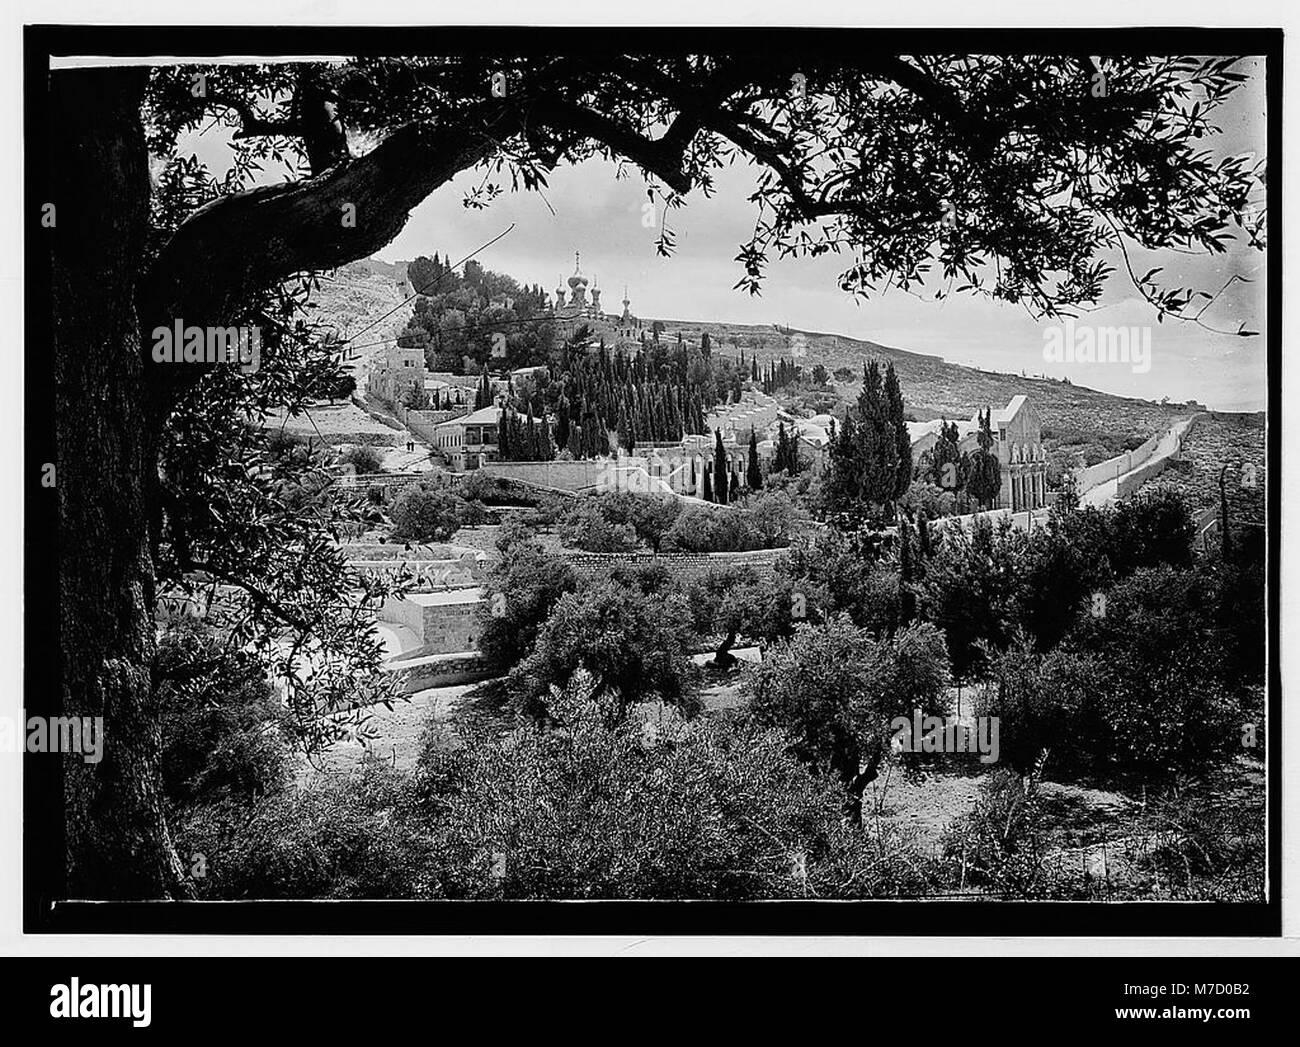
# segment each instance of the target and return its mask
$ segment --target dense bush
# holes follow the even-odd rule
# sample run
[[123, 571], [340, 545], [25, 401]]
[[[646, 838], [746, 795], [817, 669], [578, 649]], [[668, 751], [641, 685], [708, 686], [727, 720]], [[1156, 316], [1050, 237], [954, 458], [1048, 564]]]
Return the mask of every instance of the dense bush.
[[1214, 630], [1212, 580], [1202, 573], [1162, 567], [1143, 569], [1109, 589], [1094, 613], [1082, 616], [1057, 650], [1039, 656], [1023, 638], [992, 660], [989, 684], [980, 699], [980, 713], [1000, 716], [1003, 751], [1022, 770], [1044, 749], [1051, 749], [1053, 768], [1069, 773], [1139, 774], [1148, 782], [1184, 773], [1204, 773], [1240, 743], [1241, 710], [1224, 685], [1222, 642]]
[[578, 582], [571, 566], [563, 558], [549, 554], [521, 526], [503, 528], [497, 542], [502, 556], [492, 566], [485, 581], [483, 598], [479, 606], [479, 647], [491, 666], [499, 672], [507, 672], [531, 651], [540, 629], [562, 595], [576, 590]]
[[912, 481], [907, 491], [898, 499], [898, 505], [901, 509], [923, 515], [928, 521], [952, 515], [958, 512], [957, 500], [953, 492], [936, 485], [923, 478]]
[[274, 690], [251, 653], [228, 649], [200, 626], [187, 623], [169, 630], [160, 640], [157, 659], [158, 686], [157, 690], [162, 738], [162, 781], [166, 799], [175, 808], [230, 799], [242, 802], [282, 788], [287, 772], [287, 718]]
[[874, 841], [841, 825], [837, 802], [827, 785], [786, 753], [782, 735], [718, 722], [625, 718], [612, 700], [593, 697], [594, 681], [579, 673], [566, 692], [555, 691], [549, 701], [563, 729], [520, 728], [505, 736], [449, 751], [435, 740], [422, 759], [422, 783], [445, 816], [436, 829], [441, 895], [470, 898], [711, 898], [846, 897], [925, 892], [920, 859], [897, 832]]
[[339, 778], [327, 778], [312, 789], [297, 789], [266, 797], [250, 809], [225, 802], [196, 809], [177, 827], [177, 849], [181, 855], [203, 854], [207, 875], [194, 881], [201, 898], [416, 898], [430, 895], [428, 876], [436, 857], [408, 778], [377, 760], [366, 760], [358, 772]]
[[630, 523], [617, 521], [602, 509], [599, 499], [583, 498], [572, 507], [560, 528], [562, 541], [566, 544], [588, 552], [601, 553], [629, 552], [637, 549], [639, 544], [635, 529]]
[[684, 599], [674, 593], [645, 594], [608, 581], [579, 592], [562, 595], [539, 631], [532, 651], [512, 674], [511, 684], [521, 711], [536, 718], [554, 714], [545, 705], [551, 686], [564, 687], [581, 667], [593, 676], [599, 697], [614, 694], [622, 710], [643, 701], [659, 699], [690, 714], [698, 710], [694, 668], [688, 660], [690, 615]]
[[791, 591], [799, 595], [804, 617], [811, 621], [823, 619], [833, 614], [846, 613], [856, 625], [877, 629], [891, 629], [900, 624], [900, 574], [892, 563], [880, 555], [870, 555], [842, 533], [833, 529], [823, 529], [810, 536], [800, 536], [793, 541], [785, 559], [778, 563], [778, 572]]
[[691, 505], [683, 509], [674, 522], [665, 537], [665, 547], [671, 550], [700, 553], [750, 551], [764, 547], [764, 540], [747, 510], [718, 508]]
[[421, 487], [409, 487], [397, 495], [390, 509], [394, 537], [400, 540], [425, 542], [449, 540], [467, 520], [480, 519], [482, 510], [447, 491], [438, 489], [429, 490]]
[[354, 445], [341, 456], [340, 461], [345, 464], [351, 465], [358, 475], [371, 474], [379, 472], [382, 464], [382, 457], [377, 449], [368, 445]]

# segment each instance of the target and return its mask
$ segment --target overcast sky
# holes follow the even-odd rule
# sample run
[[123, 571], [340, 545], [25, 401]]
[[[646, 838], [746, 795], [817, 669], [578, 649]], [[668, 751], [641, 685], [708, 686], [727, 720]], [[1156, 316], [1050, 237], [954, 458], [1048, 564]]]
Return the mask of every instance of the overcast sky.
[[[962, 295], [937, 302], [894, 291], [864, 302], [839, 291], [836, 278], [848, 261], [843, 258], [772, 260], [761, 298], [733, 289], [742, 272], [734, 257], [753, 228], [753, 169], [738, 165], [718, 173], [715, 196], [692, 193], [686, 206], [667, 216], [679, 247], [671, 259], [658, 258], [653, 247], [656, 231], [641, 224], [647, 188], [638, 173], [618, 180], [613, 164], [594, 161], [555, 170], [544, 193], [506, 193], [484, 211], [464, 208], [464, 193], [482, 180], [482, 170], [466, 172], [416, 207], [404, 232], [378, 255], [388, 262], [436, 252], [457, 261], [516, 223], [511, 234], [478, 256], [483, 265], [552, 291], [573, 271], [575, 250], [581, 251], [583, 272], [599, 281], [606, 311], [618, 311], [626, 284], [635, 314], [646, 317], [789, 325], [806, 330], [839, 333], [999, 371], [1049, 374], [1115, 393], [1153, 398], [1194, 399], [1223, 410], [1262, 410], [1266, 404], [1264, 254], [1240, 246], [1215, 257], [1168, 253], [1133, 256], [1138, 272], [1160, 265], [1171, 280], [1216, 292], [1233, 273], [1249, 277], [1254, 283], [1234, 285], [1204, 318], [1214, 327], [1235, 331], [1242, 322], [1259, 337], [1219, 336], [1190, 323], [1156, 323], [1154, 311], [1118, 273], [1108, 285], [1102, 308], [1087, 317], [1095, 326], [1138, 325], [1151, 328], [1151, 367], [1143, 374], [1124, 364], [1049, 364], [1044, 361], [1044, 326], [1017, 307]], [[1219, 113], [1223, 135], [1210, 145], [1216, 153], [1266, 153], [1263, 59], [1242, 66], [1254, 75]], [[201, 156], [216, 160], [222, 151], [215, 131], [194, 145]]]

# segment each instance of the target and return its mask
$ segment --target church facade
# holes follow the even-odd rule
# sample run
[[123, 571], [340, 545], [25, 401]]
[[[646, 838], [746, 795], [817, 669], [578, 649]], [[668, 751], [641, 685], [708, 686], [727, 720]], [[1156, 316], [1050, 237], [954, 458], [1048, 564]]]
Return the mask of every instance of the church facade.
[[[994, 440], [993, 449], [1001, 466], [1001, 487], [996, 508], [1018, 511], [1037, 509], [1047, 505], [1047, 457], [1041, 436], [1041, 417], [1026, 395], [1017, 395], [1004, 407], [990, 410], [990, 427]], [[943, 420], [908, 423], [914, 463], [936, 444]], [[978, 449], [979, 417], [978, 411], [970, 420], [956, 422], [959, 438], [959, 451], [970, 454]]]

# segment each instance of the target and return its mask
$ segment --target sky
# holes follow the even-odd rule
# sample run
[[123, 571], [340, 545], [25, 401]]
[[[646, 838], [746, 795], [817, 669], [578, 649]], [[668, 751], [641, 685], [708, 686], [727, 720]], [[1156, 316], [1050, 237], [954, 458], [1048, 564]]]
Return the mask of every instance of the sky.
[[[514, 225], [509, 235], [475, 257], [485, 266], [551, 292], [573, 272], [575, 251], [581, 252], [582, 271], [601, 286], [605, 311], [619, 312], [626, 285], [633, 314], [643, 317], [790, 326], [799, 329], [850, 336], [997, 371], [1048, 375], [1114, 393], [1152, 399], [1195, 400], [1218, 410], [1263, 410], [1267, 399], [1264, 254], [1238, 245], [1218, 256], [1136, 252], [1133, 265], [1139, 272], [1161, 265], [1170, 280], [1215, 292], [1235, 273], [1252, 282], [1234, 284], [1203, 318], [1216, 329], [1235, 332], [1242, 323], [1258, 337], [1217, 334], [1185, 321], [1157, 323], [1154, 309], [1137, 295], [1118, 261], [1099, 308], [1078, 323], [1150, 329], [1150, 364], [1049, 362], [1045, 358], [1046, 326], [1019, 307], [964, 295], [937, 301], [894, 290], [865, 301], [839, 291], [837, 276], [848, 263], [846, 257], [771, 260], [761, 297], [733, 288], [743, 271], [734, 258], [752, 231], [754, 168], [738, 165], [717, 172], [715, 195], [689, 194], [686, 205], [666, 217], [678, 245], [671, 259], [657, 256], [654, 243], [658, 230], [642, 224], [647, 185], [633, 168], [620, 177], [615, 164], [593, 160], [556, 169], [543, 193], [507, 192], [482, 211], [463, 207], [464, 194], [483, 180], [482, 169], [466, 171], [415, 208], [403, 233], [377, 255], [388, 262], [436, 253], [458, 261]], [[1266, 153], [1263, 59], [1239, 67], [1252, 75], [1220, 112], [1221, 135], [1207, 145], [1217, 154]], [[201, 157], [215, 159], [223, 150], [216, 131], [192, 143]]]

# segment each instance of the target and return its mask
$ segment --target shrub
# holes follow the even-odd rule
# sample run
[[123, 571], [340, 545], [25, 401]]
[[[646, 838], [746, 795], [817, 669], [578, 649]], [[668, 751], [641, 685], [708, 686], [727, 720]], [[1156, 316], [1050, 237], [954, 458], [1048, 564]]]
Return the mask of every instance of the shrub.
[[564, 687], [581, 667], [593, 675], [599, 695], [614, 694], [621, 709], [656, 698], [692, 714], [698, 709], [694, 668], [687, 657], [690, 623], [689, 609], [678, 595], [649, 595], [610, 582], [561, 597], [538, 633], [534, 649], [512, 674], [512, 688], [521, 711], [538, 718], [550, 714], [545, 702], [551, 686]]
[[877, 843], [841, 825], [836, 800], [825, 784], [785, 752], [785, 740], [775, 731], [756, 731], [724, 719], [692, 722], [622, 717], [611, 698], [595, 697], [595, 681], [580, 672], [566, 689], [553, 691], [548, 701], [565, 727], [554, 731], [530, 725], [450, 752], [432, 738], [421, 761], [421, 781], [433, 805], [448, 812], [436, 831], [441, 895], [459, 898], [693, 898], [733, 899], [866, 896], [920, 890], [917, 855], [893, 835]]
[[359, 772], [327, 780], [318, 788], [282, 792], [259, 801], [251, 811], [225, 803], [196, 808], [176, 829], [178, 853], [206, 856], [207, 875], [195, 881], [201, 897], [234, 899], [337, 898], [414, 898], [430, 896], [428, 871], [435, 858], [408, 776], [393, 770], [381, 760], [365, 760]]
[[746, 523], [752, 526], [766, 548], [785, 547], [788, 543], [797, 516], [794, 502], [785, 491], [766, 491], [752, 498], [747, 509]]
[[603, 553], [628, 552], [636, 550], [639, 544], [636, 532], [630, 523], [615, 522], [602, 510], [596, 499], [583, 498], [571, 508], [561, 528], [561, 539], [566, 544], [588, 552]]
[[257, 661], [247, 652], [228, 649], [196, 625], [186, 624], [167, 632], [160, 641], [156, 665], [160, 680], [157, 690], [162, 738], [161, 776], [164, 792], [170, 804], [183, 807], [229, 799], [244, 802], [282, 788], [287, 772], [287, 748], [283, 732], [289, 728], [285, 711]]
[[449, 492], [412, 487], [404, 490], [394, 499], [390, 512], [394, 537], [404, 541], [448, 541], [461, 525], [463, 501]]
[[341, 462], [352, 465], [357, 474], [372, 474], [380, 471], [382, 463], [382, 456], [375, 448], [367, 445], [354, 445], [341, 455]]
[[[764, 535], [757, 526], [753, 514], [748, 510], [715, 508], [704, 506], [688, 506], [679, 513], [665, 536], [665, 545], [670, 549], [700, 553], [749, 551], [766, 547]], [[769, 518], [769, 526], [781, 527]], [[781, 514], [778, 508], [775, 515]]]
[[490, 568], [484, 587], [484, 597], [479, 606], [479, 647], [491, 666], [502, 672], [508, 671], [532, 650], [539, 630], [563, 594], [577, 590], [577, 579], [572, 568], [563, 558], [546, 553], [523, 527], [512, 527], [503, 531], [497, 542], [503, 556]]
[[1061, 860], [1059, 849], [1054, 852], [1047, 831], [1036, 774], [1021, 775], [1005, 767], [990, 772], [981, 783], [979, 797], [973, 811], [954, 822], [944, 833], [942, 848], [953, 870], [954, 887], [979, 887], [996, 896], [1019, 899], [1062, 899], [1087, 897], [1090, 892], [1083, 878]]

